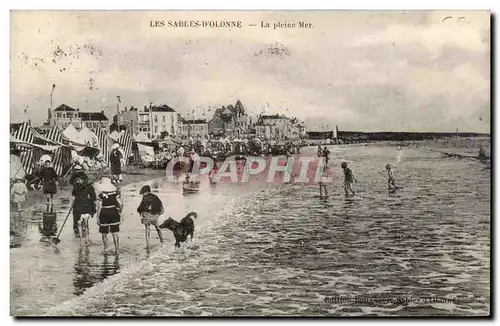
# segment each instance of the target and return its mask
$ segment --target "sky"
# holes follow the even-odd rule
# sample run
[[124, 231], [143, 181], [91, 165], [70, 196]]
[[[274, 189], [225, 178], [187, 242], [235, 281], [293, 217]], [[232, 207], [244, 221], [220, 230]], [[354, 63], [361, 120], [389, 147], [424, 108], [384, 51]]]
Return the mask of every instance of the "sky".
[[[204, 108], [208, 119], [212, 114], [207, 110], [241, 101], [250, 115], [281, 113], [304, 120], [310, 130], [338, 125], [339, 130], [366, 131], [438, 131], [490, 132], [490, 13], [486, 11], [280, 11], [219, 12], [215, 11], [31, 11], [11, 11], [11, 122], [19, 122], [29, 117], [34, 125], [46, 121], [53, 83], [53, 109], [63, 103], [83, 111], [104, 111], [110, 120], [116, 112], [117, 94], [121, 99], [121, 106], [143, 107], [151, 102], [158, 105], [167, 104], [183, 114], [202, 119]], [[149, 23], [154, 20], [242, 21], [243, 28], [152, 28]], [[310, 22], [314, 28], [272, 28], [275, 22]], [[270, 28], [260, 28], [261, 22], [269, 22]]]

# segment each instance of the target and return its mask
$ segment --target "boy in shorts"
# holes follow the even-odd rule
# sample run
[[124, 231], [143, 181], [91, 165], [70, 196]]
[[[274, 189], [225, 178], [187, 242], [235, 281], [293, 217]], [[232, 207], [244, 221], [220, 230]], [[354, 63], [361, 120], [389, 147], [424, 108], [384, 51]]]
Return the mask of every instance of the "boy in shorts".
[[150, 225], [154, 226], [158, 234], [161, 243], [164, 243], [162, 233], [159, 227], [158, 219], [164, 212], [163, 204], [159, 198], [155, 194], [151, 193], [151, 189], [149, 185], [146, 185], [141, 188], [140, 192], [143, 196], [142, 200], [137, 210], [141, 217], [141, 223], [145, 225], [145, 229], [146, 247], [149, 248], [150, 230]]

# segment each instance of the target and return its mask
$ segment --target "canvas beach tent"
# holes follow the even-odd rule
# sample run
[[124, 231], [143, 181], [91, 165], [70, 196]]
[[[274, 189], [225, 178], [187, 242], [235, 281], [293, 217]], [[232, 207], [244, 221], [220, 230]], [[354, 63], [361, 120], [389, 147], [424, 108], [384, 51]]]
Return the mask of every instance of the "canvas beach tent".
[[66, 128], [62, 133], [65, 138], [70, 142], [71, 147], [73, 147], [77, 152], [82, 151], [85, 147], [85, 141], [82, 139], [80, 134], [72, 124], [69, 124]]
[[150, 143], [151, 141], [151, 139], [147, 136], [145, 132], [141, 131], [136, 136], [135, 134], [134, 139], [136, 142], [145, 143]]
[[121, 135], [120, 133], [115, 130], [109, 134], [109, 137], [115, 141], [117, 142], [119, 139]]
[[98, 138], [96, 134], [86, 127], [83, 127], [79, 132], [79, 136], [82, 141], [83, 141], [85, 145], [97, 148], [99, 147], [99, 143]]

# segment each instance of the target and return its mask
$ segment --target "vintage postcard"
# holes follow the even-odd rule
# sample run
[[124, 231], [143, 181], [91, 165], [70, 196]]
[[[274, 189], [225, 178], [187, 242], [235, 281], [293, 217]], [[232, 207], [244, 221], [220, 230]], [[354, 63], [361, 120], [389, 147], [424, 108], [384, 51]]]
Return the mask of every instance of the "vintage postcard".
[[35, 316], [338, 317], [450, 317], [491, 315], [491, 188], [490, 11], [11, 11], [10, 83], [10, 312], [12, 316]]

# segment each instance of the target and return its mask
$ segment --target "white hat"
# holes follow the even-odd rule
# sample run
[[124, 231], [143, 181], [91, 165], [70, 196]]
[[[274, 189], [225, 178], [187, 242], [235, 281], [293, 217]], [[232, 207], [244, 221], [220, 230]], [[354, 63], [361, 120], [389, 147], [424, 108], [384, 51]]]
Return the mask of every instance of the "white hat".
[[81, 170], [82, 168], [83, 167], [79, 164], [75, 164], [74, 169], [75, 170]]
[[108, 177], [102, 177], [100, 181], [96, 184], [96, 188], [101, 192], [112, 192], [117, 190], [117, 189], [112, 183], [110, 178]]
[[111, 151], [112, 150], [119, 148], [119, 144], [118, 143], [114, 143], [111, 147]]

